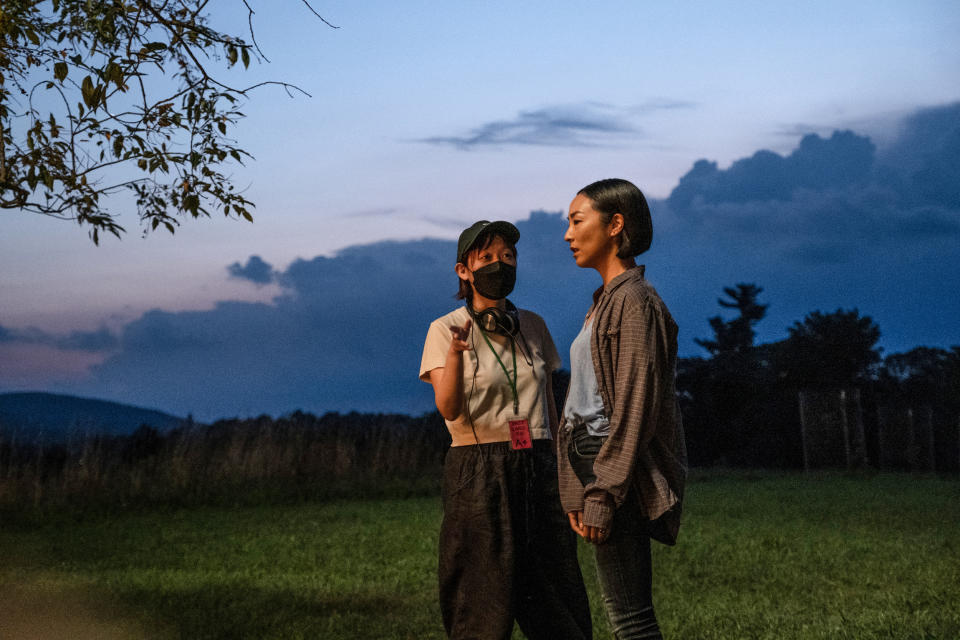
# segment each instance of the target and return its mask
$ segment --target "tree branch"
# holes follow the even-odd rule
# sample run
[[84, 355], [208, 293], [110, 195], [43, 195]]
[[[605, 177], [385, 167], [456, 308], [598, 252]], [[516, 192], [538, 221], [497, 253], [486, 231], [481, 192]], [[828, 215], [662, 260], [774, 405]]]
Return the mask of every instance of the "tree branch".
[[317, 17], [328, 26], [334, 29], [339, 29], [339, 27], [335, 26], [330, 23], [319, 14], [310, 4], [308, 0], [302, 0], [303, 2], [313, 14]]

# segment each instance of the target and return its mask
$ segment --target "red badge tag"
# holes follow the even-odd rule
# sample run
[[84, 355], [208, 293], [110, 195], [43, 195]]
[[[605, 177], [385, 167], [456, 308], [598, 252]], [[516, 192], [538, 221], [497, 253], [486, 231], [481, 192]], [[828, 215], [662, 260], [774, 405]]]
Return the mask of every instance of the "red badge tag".
[[532, 448], [532, 442], [528, 420], [524, 418], [513, 419], [508, 421], [510, 432], [511, 444], [511, 448], [515, 450], [528, 449]]

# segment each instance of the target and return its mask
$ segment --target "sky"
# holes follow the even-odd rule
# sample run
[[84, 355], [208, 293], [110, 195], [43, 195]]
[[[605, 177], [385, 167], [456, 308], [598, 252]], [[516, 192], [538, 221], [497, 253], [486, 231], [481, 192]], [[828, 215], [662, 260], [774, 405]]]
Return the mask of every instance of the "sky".
[[[562, 214], [579, 188], [601, 177], [632, 179], [650, 197], [656, 230], [646, 272], [679, 321], [681, 356], [705, 355], [693, 338], [710, 336], [707, 318], [724, 311], [716, 304], [724, 286], [755, 282], [771, 309], [757, 328], [761, 342], [781, 339], [809, 311], [856, 308], [880, 325], [884, 354], [960, 343], [960, 135], [960, 7], [953, 1], [883, 2], [599, 2], [463, 3], [313, 2], [313, 7], [338, 29], [326, 27], [299, 1], [252, 3], [257, 42], [270, 61], [225, 76], [234, 84], [283, 79], [302, 88], [310, 97], [267, 86], [253, 92], [235, 137], [256, 160], [234, 170], [235, 181], [257, 205], [253, 224], [222, 218], [184, 222], [175, 235], [141, 232], [135, 214], [120, 214], [128, 233], [95, 246], [77, 225], [14, 211], [0, 211], [0, 391], [47, 390], [118, 400], [202, 419], [307, 410], [423, 412], [432, 408], [429, 387], [415, 379], [428, 322], [454, 307], [453, 246], [459, 231], [477, 219], [511, 219], [522, 231], [516, 303], [544, 315], [564, 356], [600, 278], [576, 268], [564, 244]], [[240, 2], [216, 0], [212, 18], [221, 28], [245, 33], [246, 15]]]

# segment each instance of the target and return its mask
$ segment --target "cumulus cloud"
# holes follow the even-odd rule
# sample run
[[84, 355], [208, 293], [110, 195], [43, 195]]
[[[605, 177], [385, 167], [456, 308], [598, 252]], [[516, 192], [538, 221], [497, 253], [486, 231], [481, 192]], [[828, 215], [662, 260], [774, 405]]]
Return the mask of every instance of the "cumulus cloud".
[[486, 146], [520, 145], [581, 147], [588, 146], [601, 146], [613, 143], [613, 134], [619, 139], [624, 135], [637, 135], [641, 132], [629, 120], [629, 113], [608, 105], [589, 103], [585, 104], [553, 106], [521, 112], [512, 119], [487, 122], [462, 135], [436, 136], [419, 140], [430, 144], [447, 145], [462, 149]]
[[897, 140], [880, 153], [878, 179], [889, 181], [907, 203], [937, 206], [953, 209], [960, 209], [960, 103], [921, 110], [905, 119]]
[[720, 170], [715, 162], [701, 160], [683, 177], [668, 199], [671, 206], [680, 212], [696, 204], [741, 203], [760, 201], [788, 201], [799, 189], [816, 190], [830, 190], [862, 184], [873, 170], [875, 147], [869, 139], [848, 131], [836, 132], [827, 140], [813, 133], [803, 137], [798, 148], [786, 158], [774, 152], [765, 150], [759, 151], [749, 158], [737, 160], [727, 170]]
[[[948, 188], [935, 187], [956, 168], [957, 145], [950, 137], [960, 122], [960, 110], [955, 108], [922, 113], [906, 123], [895, 146], [878, 150], [869, 139], [851, 132], [804, 137], [787, 157], [763, 151], [723, 169], [708, 161], [697, 162], [666, 201], [651, 200], [654, 223], [653, 247], [641, 260], [680, 325], [681, 352], [689, 356], [700, 352], [692, 339], [711, 335], [706, 319], [719, 312], [715, 301], [724, 286], [750, 281], [764, 287], [763, 301], [771, 304], [768, 317], [757, 327], [760, 341], [781, 340], [790, 326], [812, 310], [856, 307], [879, 322], [888, 353], [922, 344], [943, 346], [960, 342], [955, 318], [960, 316], [960, 209]], [[124, 327], [110, 356], [93, 369], [87, 382], [66, 390], [149, 406], [205, 420], [232, 415], [340, 410], [420, 412], [432, 409], [432, 389], [417, 379], [422, 346], [429, 321], [455, 308], [454, 240], [425, 239], [352, 246], [332, 256], [299, 259], [277, 272], [259, 257], [233, 270], [254, 281], [268, 271], [281, 291], [270, 303], [222, 302], [210, 310], [186, 312], [150, 311]], [[601, 279], [594, 271], [577, 269], [563, 240], [564, 214], [535, 212], [516, 223], [520, 231], [518, 282], [512, 300], [543, 315], [564, 358]], [[56, 339], [58, 345], [110, 344], [110, 332], [54, 336], [0, 327], [0, 342]], [[934, 125], [948, 135], [933, 139]]]
[[253, 255], [248, 258], [246, 265], [242, 265], [238, 262], [233, 263], [227, 267], [229, 275], [233, 278], [247, 280], [258, 285], [263, 285], [268, 284], [274, 280], [274, 274], [272, 265], [262, 260], [261, 256]]
[[[671, 209], [688, 223], [718, 233], [758, 235], [783, 246], [787, 255], [809, 259], [820, 254], [835, 262], [843, 252], [852, 257], [866, 242], [888, 247], [910, 239], [960, 238], [960, 104], [920, 112], [907, 120], [895, 144], [879, 153], [870, 139], [849, 131], [835, 132], [827, 139], [811, 133], [803, 137], [797, 149], [785, 157], [770, 151], [759, 151], [751, 157], [737, 160], [728, 169], [720, 169], [714, 161], [698, 160], [666, 200]], [[808, 254], [802, 250], [803, 244], [813, 248]]]

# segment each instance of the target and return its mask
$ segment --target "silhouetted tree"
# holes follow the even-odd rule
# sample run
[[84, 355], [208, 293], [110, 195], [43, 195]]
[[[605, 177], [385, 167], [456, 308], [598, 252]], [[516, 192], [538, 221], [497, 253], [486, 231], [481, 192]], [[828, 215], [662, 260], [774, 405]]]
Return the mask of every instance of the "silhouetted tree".
[[876, 365], [881, 361], [880, 350], [876, 345], [880, 335], [880, 329], [869, 316], [861, 316], [857, 309], [848, 310], [838, 309], [834, 313], [825, 314], [819, 311], [808, 314], [802, 322], [798, 322], [788, 329], [789, 337], [779, 345], [779, 368], [790, 384], [799, 387], [840, 387], [861, 385], [874, 378]]
[[928, 401], [948, 395], [951, 389], [951, 353], [940, 348], [918, 347], [904, 353], [893, 354], [885, 358], [880, 373], [881, 381], [890, 386], [894, 386], [905, 395], [917, 401]]
[[765, 317], [768, 306], [759, 304], [757, 298], [764, 288], [751, 283], [738, 283], [735, 288], [725, 287], [724, 292], [729, 299], [718, 298], [717, 303], [724, 308], [739, 310], [739, 316], [730, 321], [725, 321], [719, 316], [711, 317], [708, 321], [714, 332], [714, 339], [695, 339], [696, 343], [715, 355], [721, 353], [744, 352], [752, 348], [755, 337], [754, 325]]
[[739, 315], [728, 322], [717, 316], [709, 319], [715, 338], [695, 341], [712, 354], [710, 358], [683, 358], [678, 364], [678, 386], [688, 439], [688, 452], [693, 465], [718, 464], [761, 466], [795, 466], [803, 460], [792, 419], [794, 395], [785, 395], [779, 384], [766, 347], [754, 347], [755, 333], [753, 327], [765, 316], [768, 305], [759, 303], [757, 299], [763, 289], [755, 284], [741, 283], [723, 290], [726, 297], [718, 299], [718, 304], [727, 309], [738, 309]]

